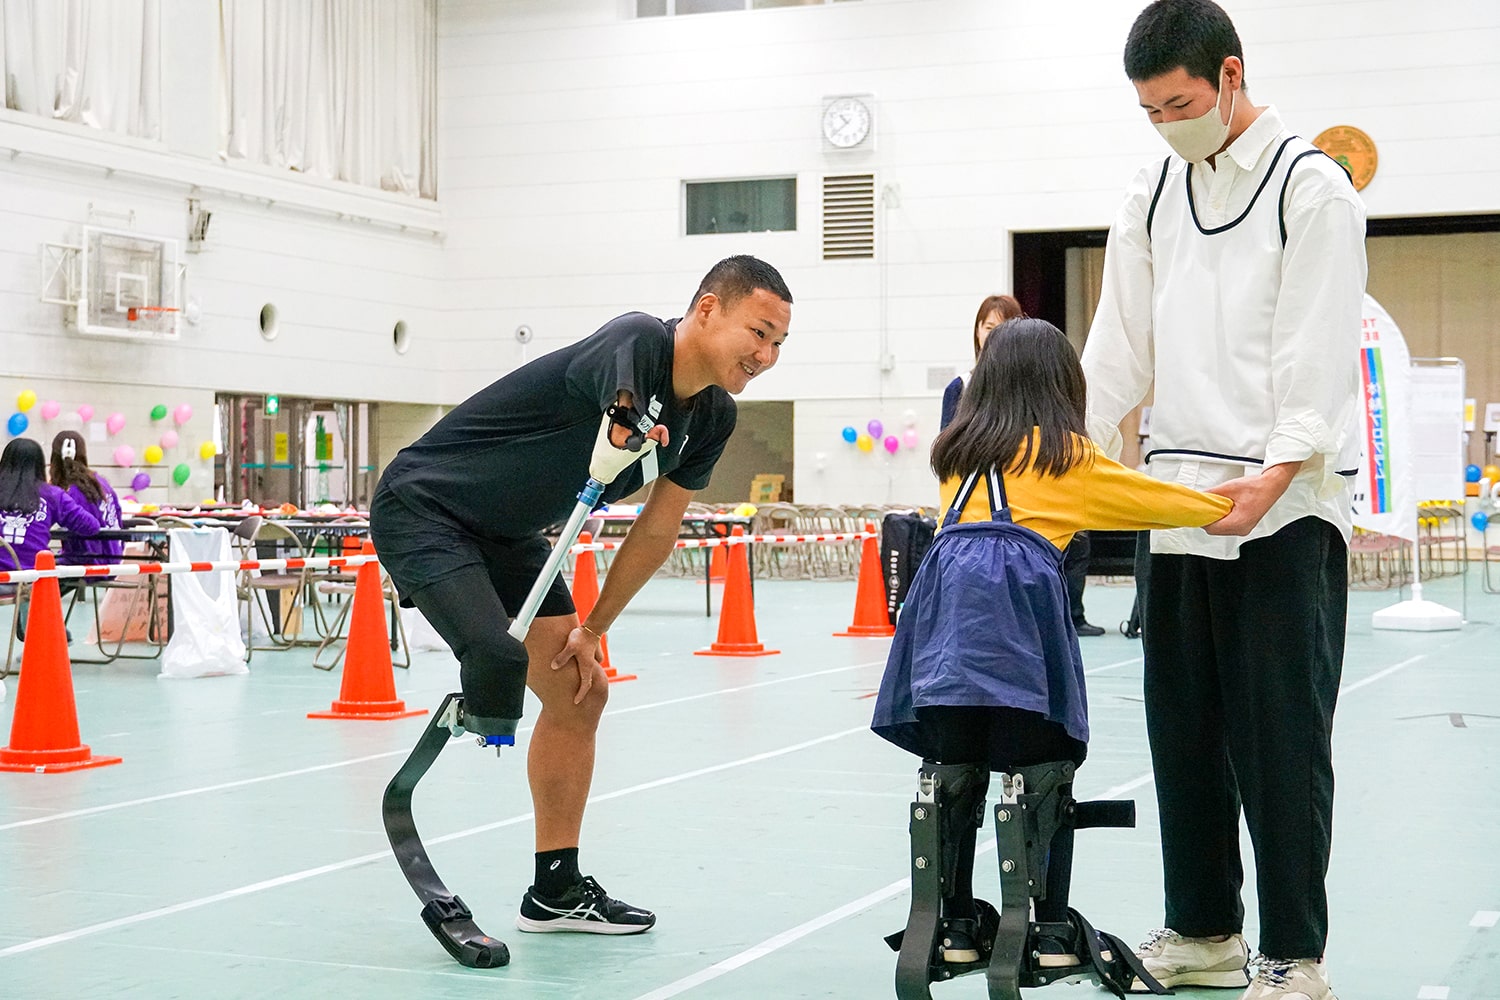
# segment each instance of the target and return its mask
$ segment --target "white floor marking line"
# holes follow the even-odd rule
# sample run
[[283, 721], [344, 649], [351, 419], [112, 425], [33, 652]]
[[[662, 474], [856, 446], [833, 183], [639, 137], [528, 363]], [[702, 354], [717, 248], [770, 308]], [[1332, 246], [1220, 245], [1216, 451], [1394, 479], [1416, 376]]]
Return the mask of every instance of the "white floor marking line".
[[[705, 969], [639, 997], [635, 1000], [667, 1000], [766, 956], [815, 932], [907, 890], [910, 879], [903, 879], [791, 929]], [[1339, 693], [1346, 694], [1391, 675], [1432, 654], [1419, 654], [1342, 688]], [[1153, 781], [1153, 774], [1149, 772], [1130, 781], [1102, 792], [1098, 798], [1113, 798]], [[1447, 1000], [1447, 987], [1423, 987], [1423, 990], [1442, 990], [1441, 994], [1431, 994], [1431, 1000]], [[976, 849], [976, 855], [994, 849], [994, 841], [990, 840]], [[1421, 993], [1418, 1000], [1427, 1000], [1428, 994]], [[1123, 662], [1110, 666], [1124, 666]]]
[[1433, 654], [1423, 653], [1409, 658], [1351, 684], [1341, 686], [1339, 694], [1343, 696], [1393, 674]]
[[1495, 927], [1500, 921], [1500, 911], [1477, 911], [1469, 923], [1470, 927], [1484, 928]]
[[[361, 757], [211, 785], [181, 790], [137, 799], [68, 811], [30, 819], [0, 824], [0, 832], [8, 830], [96, 814], [194, 795], [221, 791], [409, 754], [411, 749], [405, 748]], [[881, 660], [785, 677], [682, 697], [605, 711], [605, 716], [621, 715], [734, 693], [884, 664]], [[520, 735], [530, 732], [530, 725], [520, 728]]]
[[1140, 656], [1102, 666], [1084, 670], [1085, 675], [1093, 675], [1120, 667], [1143, 662], [1144, 656]]
[[[1, 958], [38, 950], [119, 928], [138, 924], [371, 863], [392, 859], [391, 852], [387, 849], [245, 885], [209, 896], [197, 898], [32, 940], [0, 949]], [[869, 730], [861, 725], [773, 750], [592, 796], [587, 800], [590, 805], [795, 753], [805, 749]], [[428, 845], [448, 842], [528, 821], [534, 814], [528, 813], [425, 840]]]
[[[634, 1000], [668, 1000], [755, 961], [837, 922], [903, 893], [909, 890], [909, 878], [904, 878], [770, 938], [729, 958], [653, 991], [639, 996]], [[1148, 773], [1102, 792], [1099, 798], [1113, 798], [1149, 783], [1153, 776]], [[994, 849], [995, 842], [990, 840], [976, 848], [976, 857]]]
[[1424, 985], [1419, 990], [1417, 996], [1417, 1000], [1448, 1000], [1450, 993], [1450, 988], [1446, 986]]

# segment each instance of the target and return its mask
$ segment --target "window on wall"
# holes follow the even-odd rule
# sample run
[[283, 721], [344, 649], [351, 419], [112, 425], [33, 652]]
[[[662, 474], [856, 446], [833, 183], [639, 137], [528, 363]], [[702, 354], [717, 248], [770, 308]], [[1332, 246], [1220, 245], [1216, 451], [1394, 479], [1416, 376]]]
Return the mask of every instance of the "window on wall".
[[796, 178], [791, 177], [734, 181], [690, 182], [685, 183], [686, 221], [686, 235], [773, 231], [791, 231], [796, 229]]
[[832, 3], [851, 2], [853, 0], [636, 0], [636, 17], [650, 17], [787, 7], [802, 6], [814, 6]]

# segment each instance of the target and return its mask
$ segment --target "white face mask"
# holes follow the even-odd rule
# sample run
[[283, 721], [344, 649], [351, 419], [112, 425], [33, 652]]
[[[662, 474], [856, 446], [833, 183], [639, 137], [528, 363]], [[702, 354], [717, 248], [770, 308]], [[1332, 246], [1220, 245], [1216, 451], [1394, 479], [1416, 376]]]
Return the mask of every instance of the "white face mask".
[[1157, 130], [1176, 153], [1189, 163], [1198, 163], [1217, 153], [1222, 148], [1229, 133], [1238, 92], [1232, 92], [1228, 121], [1220, 119], [1219, 106], [1224, 78], [1221, 70], [1220, 84], [1214, 104], [1207, 113], [1196, 118], [1155, 124]]

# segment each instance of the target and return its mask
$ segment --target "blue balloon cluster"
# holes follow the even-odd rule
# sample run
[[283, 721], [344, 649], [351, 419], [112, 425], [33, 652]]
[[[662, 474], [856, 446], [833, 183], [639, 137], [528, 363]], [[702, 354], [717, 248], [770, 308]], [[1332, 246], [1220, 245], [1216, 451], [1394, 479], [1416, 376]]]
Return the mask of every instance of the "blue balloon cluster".
[[1465, 468], [1465, 478], [1467, 483], [1475, 483], [1479, 482], [1482, 476], [1482, 470], [1478, 465], [1470, 464]]
[[15, 412], [8, 418], [7, 429], [11, 436], [17, 437], [24, 433], [29, 425], [29, 421], [26, 415], [20, 412]]

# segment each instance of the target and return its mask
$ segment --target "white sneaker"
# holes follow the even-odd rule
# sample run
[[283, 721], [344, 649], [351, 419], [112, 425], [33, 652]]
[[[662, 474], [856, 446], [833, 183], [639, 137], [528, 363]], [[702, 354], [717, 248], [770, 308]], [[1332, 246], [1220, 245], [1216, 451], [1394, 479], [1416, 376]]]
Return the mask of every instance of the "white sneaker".
[[1260, 955], [1256, 976], [1240, 1000], [1337, 1000], [1329, 986], [1326, 967], [1322, 959], [1282, 960], [1270, 959]]
[[[1188, 938], [1166, 927], [1152, 932], [1136, 952], [1146, 970], [1165, 987], [1187, 986], [1242, 987], [1251, 983], [1247, 968], [1250, 950], [1242, 935], [1235, 933], [1222, 942], [1208, 938]], [[1135, 979], [1130, 992], [1149, 992], [1141, 980]]]

